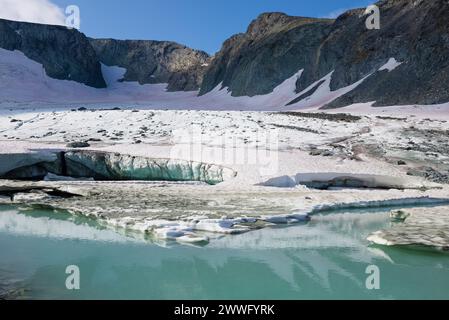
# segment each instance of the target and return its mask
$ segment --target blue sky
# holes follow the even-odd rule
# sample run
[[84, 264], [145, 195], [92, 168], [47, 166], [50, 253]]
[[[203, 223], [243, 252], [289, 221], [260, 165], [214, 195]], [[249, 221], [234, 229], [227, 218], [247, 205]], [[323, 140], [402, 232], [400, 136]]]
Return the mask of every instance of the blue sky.
[[168, 40], [176, 41], [191, 47], [213, 53], [219, 50], [223, 41], [233, 34], [245, 31], [249, 23], [261, 13], [266, 12], [278, 11], [297, 16], [327, 17], [334, 16], [350, 8], [364, 7], [376, 1], [357, 0], [220, 0], [91, 0], [51, 0], [57, 5], [64, 8], [68, 5], [75, 4], [80, 7], [81, 15], [81, 31], [90, 37], [102, 38]]

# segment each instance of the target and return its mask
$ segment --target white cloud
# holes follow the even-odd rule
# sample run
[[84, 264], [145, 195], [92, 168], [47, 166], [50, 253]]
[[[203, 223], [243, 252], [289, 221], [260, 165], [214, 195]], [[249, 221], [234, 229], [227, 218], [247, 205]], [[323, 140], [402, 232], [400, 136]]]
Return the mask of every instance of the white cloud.
[[323, 17], [323, 18], [334, 19], [338, 18], [339, 16], [349, 10], [351, 10], [347, 8], [345, 9], [339, 9], [331, 12], [324, 16]]
[[63, 9], [48, 0], [0, 0], [0, 18], [11, 20], [31, 22], [44, 24], [61, 25], [65, 25], [65, 17]]

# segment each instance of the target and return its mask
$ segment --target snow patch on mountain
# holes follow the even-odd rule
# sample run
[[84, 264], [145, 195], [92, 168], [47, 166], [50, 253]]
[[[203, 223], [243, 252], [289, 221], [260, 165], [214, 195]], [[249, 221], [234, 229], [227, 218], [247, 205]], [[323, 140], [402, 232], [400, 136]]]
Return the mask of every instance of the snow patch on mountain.
[[394, 70], [402, 64], [402, 62], [397, 62], [395, 58], [390, 58], [387, 63], [380, 68], [379, 67], [379, 71], [388, 70], [388, 72], [390, 72]]
[[286, 80], [273, 90], [273, 92], [265, 95], [258, 95], [251, 97], [247, 96], [233, 97], [231, 91], [221, 83], [213, 90], [205, 95], [198, 97], [201, 100], [209, 101], [215, 104], [227, 107], [238, 106], [244, 106], [248, 109], [255, 110], [279, 110], [289, 102], [295, 94], [297, 80], [301, 77], [303, 71], [302, 69]]
[[[149, 84], [141, 85], [137, 82], [130, 82], [122, 81], [127, 69], [115, 66], [107, 66], [102, 64], [101, 69], [108, 88], [98, 89], [73, 81], [53, 79], [47, 76], [42, 65], [28, 58], [21, 51], [10, 51], [0, 48], [0, 101], [7, 104], [16, 103], [51, 104], [61, 104], [61, 107], [66, 107], [68, 103], [73, 104], [101, 104], [138, 105], [143, 108], [150, 109], [161, 109], [224, 110], [244, 110], [275, 111], [301, 109], [317, 109], [357, 88], [370, 74], [349, 86], [332, 91], [330, 87], [334, 70], [299, 93], [296, 93], [296, 83], [303, 73], [302, 69], [297, 72], [274, 89], [271, 93], [263, 95], [234, 97], [229, 89], [221, 84], [207, 94], [199, 96], [197, 91], [183, 92], [167, 92], [167, 84]], [[391, 71], [398, 67], [401, 63], [392, 58], [378, 71], [386, 70]], [[311, 95], [291, 105], [288, 103], [314, 89], [317, 85], [318, 87]]]
[[330, 85], [334, 70], [321, 79], [312, 84], [308, 87], [296, 95], [297, 98], [305, 94], [322, 82], [322, 83], [316, 90], [313, 94], [289, 106], [292, 109], [319, 108], [344, 95], [358, 87], [364, 80], [368, 78], [371, 74], [365, 77], [349, 86], [338, 89], [334, 91], [331, 90]]
[[125, 72], [126, 74], [126, 69], [124, 68], [119, 67], [115, 66], [108, 66], [102, 63], [101, 66], [102, 74], [108, 88], [118, 87], [117, 86], [120, 82], [121, 79], [123, 79]]
[[102, 103], [139, 104], [149, 108], [189, 109], [248, 110], [278, 110], [295, 96], [295, 85], [303, 70], [301, 70], [285, 81], [276, 88], [270, 94], [251, 97], [235, 97], [225, 88], [218, 87], [206, 95], [198, 96], [198, 92], [166, 92], [167, 84], [151, 84], [141, 85], [136, 82], [122, 82], [126, 69], [114, 66], [102, 65], [102, 72], [108, 87], [104, 89], [96, 89], [74, 81], [53, 79], [47, 76], [42, 65], [28, 58], [21, 51], [11, 51], [0, 49], [0, 101], [5, 102], [52, 103]]

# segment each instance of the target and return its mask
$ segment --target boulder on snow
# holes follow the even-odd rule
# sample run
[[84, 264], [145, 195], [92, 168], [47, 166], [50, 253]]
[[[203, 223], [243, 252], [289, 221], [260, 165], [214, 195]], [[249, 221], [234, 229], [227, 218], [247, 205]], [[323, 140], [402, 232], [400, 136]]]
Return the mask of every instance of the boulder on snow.
[[66, 145], [67, 148], [85, 148], [90, 147], [90, 144], [86, 142], [76, 141], [78, 142], [71, 142]]

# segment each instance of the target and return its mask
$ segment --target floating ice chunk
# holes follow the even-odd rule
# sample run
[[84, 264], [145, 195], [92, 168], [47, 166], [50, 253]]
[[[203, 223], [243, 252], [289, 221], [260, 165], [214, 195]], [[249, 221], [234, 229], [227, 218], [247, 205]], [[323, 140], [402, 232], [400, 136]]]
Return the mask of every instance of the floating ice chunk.
[[374, 232], [374, 233], [367, 237], [367, 240], [375, 244], [387, 246], [391, 246], [395, 244], [394, 243], [388, 240], [383, 237], [383, 232], [379, 231], [378, 232]]
[[176, 238], [176, 241], [182, 243], [208, 243], [209, 241], [209, 237], [205, 236], [201, 236], [192, 234], [189, 234]]
[[186, 235], [186, 231], [181, 228], [177, 227], [167, 227], [165, 228], [160, 228], [154, 229], [154, 235], [161, 239], [174, 240], [175, 240]]
[[250, 228], [245, 226], [235, 226], [244, 222], [240, 219], [207, 219], [205, 220], [201, 220], [195, 223], [193, 227], [196, 230], [209, 232], [229, 234], [235, 234], [242, 233], [246, 232], [250, 230]]
[[31, 192], [29, 193], [18, 193], [14, 195], [13, 200], [15, 202], [19, 202], [38, 201], [48, 199], [53, 197], [51, 196], [50, 196], [44, 192]]
[[285, 215], [265, 216], [264, 215], [263, 220], [270, 223], [277, 224], [289, 224], [293, 223], [306, 222], [310, 220], [310, 216], [306, 213], [296, 213], [294, 214]]
[[238, 223], [256, 223], [258, 219], [256, 218], [249, 218], [246, 217], [242, 218], [234, 219], [234, 221], [238, 221]]
[[204, 243], [209, 242], [209, 238], [206, 236], [199, 235], [192, 231], [192, 229], [185, 226], [180, 225], [176, 226], [166, 227], [157, 228], [153, 230], [153, 235], [159, 239], [170, 240], [174, 240], [178, 242], [185, 243]]
[[201, 232], [232, 235], [244, 233], [256, 228], [257, 221], [262, 221], [282, 224], [289, 223], [296, 223], [309, 220], [309, 216], [304, 213], [294, 213], [289, 215], [258, 218], [254, 217], [249, 217], [210, 219], [198, 216], [187, 220], [176, 221], [141, 219], [129, 217], [108, 220], [107, 223], [111, 226], [152, 234], [156, 239], [165, 240], [173, 240], [184, 243], [192, 243], [209, 242], [210, 238], [197, 232]]
[[395, 222], [403, 222], [408, 218], [410, 217], [410, 213], [403, 210], [395, 210], [390, 212], [390, 219]]
[[306, 221], [310, 221], [310, 217], [309, 214], [305, 213], [296, 213], [289, 216], [290, 219], [297, 220], [299, 222]]

